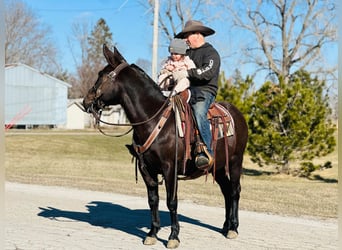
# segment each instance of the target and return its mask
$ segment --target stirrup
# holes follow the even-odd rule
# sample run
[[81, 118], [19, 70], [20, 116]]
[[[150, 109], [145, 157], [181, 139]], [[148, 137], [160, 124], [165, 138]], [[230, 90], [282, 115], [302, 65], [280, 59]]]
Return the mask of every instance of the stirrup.
[[195, 164], [197, 168], [203, 171], [209, 172], [211, 169], [213, 165], [214, 161], [213, 157], [211, 155], [208, 151], [206, 147], [204, 145], [203, 147], [203, 151], [196, 156], [195, 160]]

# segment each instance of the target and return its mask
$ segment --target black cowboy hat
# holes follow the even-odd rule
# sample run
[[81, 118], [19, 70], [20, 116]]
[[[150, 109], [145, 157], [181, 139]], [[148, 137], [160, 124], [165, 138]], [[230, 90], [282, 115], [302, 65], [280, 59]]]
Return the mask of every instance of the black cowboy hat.
[[215, 32], [214, 30], [208, 27], [204, 26], [202, 22], [194, 20], [190, 20], [188, 21], [187, 21], [182, 31], [175, 36], [175, 38], [184, 38], [185, 34], [190, 32], [198, 32], [202, 34], [204, 36], [208, 36], [214, 34]]

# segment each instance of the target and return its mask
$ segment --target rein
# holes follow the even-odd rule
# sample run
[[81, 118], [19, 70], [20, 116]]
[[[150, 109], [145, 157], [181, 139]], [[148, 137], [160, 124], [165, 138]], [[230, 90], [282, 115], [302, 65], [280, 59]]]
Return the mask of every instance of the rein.
[[[90, 110], [95, 119], [96, 123], [97, 124], [102, 123], [107, 125], [116, 126], [136, 126], [145, 124], [156, 118], [163, 110], [168, 103], [170, 103], [171, 95], [172, 94], [170, 94], [163, 104], [155, 114], [151, 117], [144, 121], [133, 123], [123, 123], [125, 124], [119, 123], [112, 123], [101, 120], [101, 116], [102, 110], [98, 110], [100, 111], [98, 112], [94, 109], [94, 105], [98, 99], [100, 97], [95, 97], [95, 98], [91, 106], [90, 105]], [[112, 81], [114, 83], [118, 74], [125, 68], [129, 66], [130, 66], [127, 62], [123, 61], [112, 71], [108, 74]], [[127, 134], [133, 130], [133, 128], [132, 128], [123, 134], [119, 135], [109, 135], [102, 131], [98, 125], [98, 130], [103, 134], [109, 136], [115, 137], [119, 137], [123, 136]], [[96, 94], [96, 88], [94, 87], [93, 87], [95, 91]]]

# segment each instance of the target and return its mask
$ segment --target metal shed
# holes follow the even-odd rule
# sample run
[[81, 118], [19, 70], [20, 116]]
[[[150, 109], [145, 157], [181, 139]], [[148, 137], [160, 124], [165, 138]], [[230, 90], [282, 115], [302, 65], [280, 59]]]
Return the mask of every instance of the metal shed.
[[53, 126], [66, 124], [67, 116], [67, 106], [68, 102], [67, 97], [68, 89], [71, 85], [49, 75], [24, 64], [19, 63], [17, 64], [5, 65], [5, 125], [22, 125], [26, 126], [43, 125]]

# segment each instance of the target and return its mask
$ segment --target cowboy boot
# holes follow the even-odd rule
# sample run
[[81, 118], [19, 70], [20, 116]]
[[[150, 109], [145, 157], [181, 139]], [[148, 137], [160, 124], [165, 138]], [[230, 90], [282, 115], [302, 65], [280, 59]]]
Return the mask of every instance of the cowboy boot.
[[195, 158], [195, 163], [197, 168], [204, 171], [210, 171], [211, 167], [212, 168], [214, 161], [213, 157], [211, 155], [208, 151], [206, 145], [205, 147], [203, 143], [199, 143], [196, 145], [196, 149], [197, 155]]

